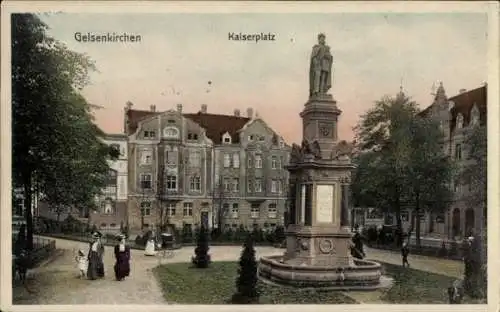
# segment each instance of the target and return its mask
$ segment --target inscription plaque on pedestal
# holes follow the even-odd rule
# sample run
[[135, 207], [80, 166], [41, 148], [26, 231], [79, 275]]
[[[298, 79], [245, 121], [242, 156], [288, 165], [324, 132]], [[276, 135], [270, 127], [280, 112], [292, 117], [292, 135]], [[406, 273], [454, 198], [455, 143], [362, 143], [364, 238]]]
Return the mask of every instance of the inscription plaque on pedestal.
[[335, 185], [318, 185], [316, 192], [316, 221], [320, 223], [331, 223], [335, 221], [334, 212], [334, 197]]

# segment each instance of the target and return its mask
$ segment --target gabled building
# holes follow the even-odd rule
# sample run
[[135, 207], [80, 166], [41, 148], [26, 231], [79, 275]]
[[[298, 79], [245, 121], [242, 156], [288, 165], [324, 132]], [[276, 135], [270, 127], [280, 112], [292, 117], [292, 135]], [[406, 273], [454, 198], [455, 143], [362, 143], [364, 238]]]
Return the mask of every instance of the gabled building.
[[161, 224], [167, 224], [180, 228], [204, 224], [209, 227], [237, 228], [241, 225], [248, 228], [257, 225], [261, 227], [271, 227], [284, 223], [283, 216], [285, 211], [287, 171], [283, 167], [288, 161], [290, 147], [285, 144], [283, 139], [260, 118], [253, 115], [252, 109], [247, 109], [247, 116], [241, 116], [240, 111], [236, 109], [231, 116], [207, 113], [207, 105], [202, 105], [199, 113], [183, 113], [181, 103], [176, 109], [158, 113], [153, 105], [149, 111], [133, 110], [130, 101], [125, 108], [124, 130], [128, 137], [128, 190], [128, 224], [132, 231], [154, 227]]
[[[449, 98], [447, 98], [442, 82], [436, 92], [433, 103], [419, 114], [424, 117], [433, 118], [439, 121], [443, 133], [442, 142], [444, 152], [456, 161], [459, 166], [463, 165], [468, 161], [466, 137], [475, 126], [486, 125], [487, 113], [487, 84], [472, 90], [460, 90], [459, 94]], [[447, 212], [436, 214], [422, 213], [423, 218], [422, 229], [423, 235], [434, 233], [445, 235], [450, 238], [469, 235], [474, 229], [478, 229], [479, 225], [480, 207], [475, 208], [467, 206], [467, 194], [471, 191], [469, 186], [464, 184], [457, 179], [451, 185], [456, 195]], [[406, 217], [411, 220], [409, 216]]]

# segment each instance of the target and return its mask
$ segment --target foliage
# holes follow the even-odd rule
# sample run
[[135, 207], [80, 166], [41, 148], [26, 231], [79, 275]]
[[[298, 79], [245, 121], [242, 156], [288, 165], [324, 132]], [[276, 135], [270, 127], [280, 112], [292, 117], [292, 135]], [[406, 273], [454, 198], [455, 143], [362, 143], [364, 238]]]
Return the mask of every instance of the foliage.
[[[434, 120], [419, 118], [417, 104], [401, 93], [394, 97], [385, 97], [375, 103], [375, 106], [362, 116], [360, 121], [355, 128], [357, 148], [360, 152], [354, 159], [357, 167], [353, 175], [352, 191], [355, 205], [362, 207], [372, 207], [391, 212], [395, 214], [397, 223], [396, 236], [398, 245], [402, 244], [402, 232], [401, 207], [411, 205], [417, 212], [421, 209], [442, 211], [446, 206], [451, 195], [447, 187], [451, 176], [452, 167], [439, 144], [440, 136], [438, 125]], [[419, 240], [419, 228], [417, 228], [417, 243]], [[418, 227], [420, 223], [416, 222]]]
[[[190, 268], [189, 264], [183, 263], [172, 263], [155, 268], [154, 273], [160, 284], [166, 300], [180, 304], [227, 304], [232, 296], [234, 291], [234, 280], [237, 278], [238, 262], [215, 262], [201, 272]], [[299, 289], [272, 286], [264, 283], [259, 282], [258, 288], [262, 290], [259, 299], [260, 304], [349, 304], [356, 303], [352, 299], [338, 292], [328, 292], [306, 291]]]
[[210, 263], [210, 255], [208, 254], [209, 248], [208, 233], [206, 228], [203, 225], [198, 232], [197, 241], [197, 246], [195, 249], [195, 256], [193, 262], [197, 268], [207, 268]]
[[257, 302], [260, 295], [257, 285], [258, 283], [258, 265], [256, 259], [253, 239], [252, 235], [248, 235], [242, 251], [239, 263], [238, 276], [236, 280], [236, 290], [237, 290], [232, 299], [233, 303], [242, 304], [253, 303]]
[[12, 170], [13, 186], [24, 188], [27, 228], [28, 249], [33, 246], [33, 223], [30, 206], [33, 189], [53, 206], [74, 206], [81, 209], [94, 207], [94, 199], [104, 185], [107, 172], [109, 168], [106, 160], [110, 157], [117, 157], [116, 152], [97, 139], [104, 133], [93, 123], [92, 106], [78, 93], [88, 82], [88, 74], [95, 69], [94, 63], [85, 55], [68, 50], [66, 46], [46, 35], [47, 26], [34, 14], [12, 14], [12, 25], [12, 139], [13, 165]]

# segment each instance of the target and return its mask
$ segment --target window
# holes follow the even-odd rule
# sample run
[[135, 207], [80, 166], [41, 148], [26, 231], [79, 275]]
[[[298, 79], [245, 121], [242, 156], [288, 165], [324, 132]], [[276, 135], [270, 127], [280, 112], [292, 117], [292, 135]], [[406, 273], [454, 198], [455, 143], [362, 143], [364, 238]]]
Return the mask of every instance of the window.
[[229, 179], [225, 178], [224, 177], [223, 182], [224, 191], [229, 192], [231, 188], [230, 181]]
[[190, 178], [190, 190], [193, 191], [201, 191], [201, 177], [197, 176], [195, 176]]
[[183, 216], [192, 216], [193, 214], [193, 203], [184, 203], [183, 208]]
[[278, 167], [278, 158], [276, 156], [272, 156], [271, 161], [271, 168], [273, 169], [277, 169]]
[[262, 192], [262, 179], [255, 179], [255, 190], [253, 191], [258, 192]]
[[100, 227], [102, 228], [106, 228], [107, 226], [107, 224], [105, 223], [101, 223]]
[[144, 131], [144, 138], [155, 138], [156, 136], [156, 135], [155, 131], [151, 131], [147, 130], [148, 131]]
[[177, 165], [178, 161], [178, 151], [176, 147], [171, 147], [167, 149], [165, 153], [166, 153], [165, 157], [166, 159], [166, 163], [169, 165]]
[[140, 163], [143, 165], [150, 165], [152, 162], [152, 151], [150, 150], [142, 150], [140, 156]]
[[166, 122], [173, 124], [175, 123], [175, 120], [170, 119]]
[[144, 174], [141, 174], [140, 177], [141, 181], [140, 185], [141, 189], [151, 189], [152, 187], [152, 175], [148, 173]]
[[234, 178], [233, 180], [232, 187], [232, 191], [234, 192], [238, 192], [239, 190], [239, 180], [238, 178]]
[[179, 134], [179, 130], [176, 128], [172, 127], [168, 127], [164, 129], [163, 134], [165, 138], [178, 138]]
[[252, 182], [253, 181], [249, 180], [247, 182], [247, 192], [250, 193], [252, 192], [252, 188], [253, 184], [252, 186]]
[[277, 216], [277, 209], [276, 204], [272, 203], [273, 204], [269, 204], [268, 209], [268, 217], [271, 218], [276, 218]]
[[188, 133], [187, 139], [190, 140], [194, 140], [194, 141], [198, 140], [198, 135], [195, 133]]
[[233, 203], [231, 211], [232, 215], [232, 218], [238, 218], [238, 203]]
[[251, 209], [251, 218], [255, 219], [258, 218], [259, 218], [259, 205], [257, 204], [252, 204]]
[[255, 155], [255, 168], [262, 168], [262, 156], [260, 155]]
[[225, 168], [229, 168], [231, 164], [231, 155], [229, 154], [224, 154], [224, 160], [223, 158], [224, 164], [223, 163], [224, 167]]
[[142, 202], [141, 205], [141, 215], [143, 216], [147, 216], [151, 215], [151, 203], [149, 202]]
[[191, 151], [189, 154], [189, 164], [192, 168], [193, 167], [199, 168], [201, 165], [201, 153], [198, 151]]
[[279, 191], [279, 181], [277, 180], [272, 180], [271, 183], [271, 192], [274, 193], [278, 193]]
[[226, 216], [229, 210], [229, 204], [225, 203], [224, 205], [223, 203], [222, 215], [225, 216]]
[[177, 189], [177, 176], [173, 175], [167, 175], [166, 178], [166, 185], [167, 191], [176, 191]]
[[260, 136], [259, 139], [259, 141], [262, 141], [260, 142], [265, 141], [265, 137], [264, 136]]
[[234, 153], [233, 156], [233, 167], [235, 168], [239, 168], [240, 166], [240, 160], [239, 153]]
[[408, 222], [409, 220], [409, 215], [408, 211], [401, 211], [401, 220], [404, 222]]
[[461, 144], [456, 144], [455, 149], [455, 159], [457, 160], [461, 160], [462, 158], [462, 151]]
[[114, 223], [111, 223], [110, 226], [112, 228], [114, 228], [118, 226]]
[[119, 154], [122, 155], [125, 153], [120, 149], [120, 145], [118, 144], [110, 144], [110, 147], [115, 150], [121, 153]]
[[254, 140], [254, 136], [253, 135], [249, 135], [248, 137], [248, 141], [250, 141], [250, 142]]
[[232, 143], [231, 142], [231, 137], [227, 131], [222, 137], [222, 142], [228, 144]]
[[253, 166], [253, 160], [251, 155], [249, 154], [247, 157], [247, 168], [252, 168]]
[[173, 203], [168, 203], [167, 206], [167, 215], [170, 216], [175, 216], [176, 212], [176, 205]]

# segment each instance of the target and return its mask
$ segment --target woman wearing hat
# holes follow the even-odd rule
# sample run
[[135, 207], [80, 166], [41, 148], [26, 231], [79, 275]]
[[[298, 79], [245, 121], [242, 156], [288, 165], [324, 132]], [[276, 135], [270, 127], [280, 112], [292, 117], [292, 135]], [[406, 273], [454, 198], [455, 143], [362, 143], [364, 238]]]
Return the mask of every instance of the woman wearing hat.
[[87, 276], [90, 280], [94, 280], [100, 277], [104, 277], [104, 267], [102, 258], [104, 253], [104, 247], [100, 241], [100, 232], [96, 232], [92, 234], [92, 239], [90, 245], [88, 256], [88, 265]]
[[115, 276], [117, 281], [121, 281], [125, 279], [125, 277], [129, 276], [130, 272], [130, 247], [126, 245], [126, 239], [125, 235], [121, 234], [118, 237], [119, 242], [114, 248], [114, 252], [116, 261], [114, 266]]

